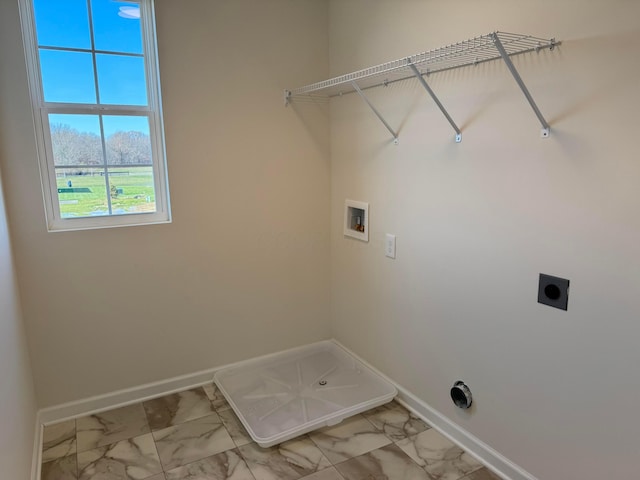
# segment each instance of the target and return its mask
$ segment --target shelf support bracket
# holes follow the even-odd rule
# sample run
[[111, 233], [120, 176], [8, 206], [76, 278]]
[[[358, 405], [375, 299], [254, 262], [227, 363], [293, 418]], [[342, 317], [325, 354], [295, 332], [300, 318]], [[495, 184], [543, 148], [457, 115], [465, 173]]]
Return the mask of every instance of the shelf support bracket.
[[413, 63], [409, 63], [409, 66], [418, 80], [428, 93], [439, 108], [445, 117], [454, 129], [456, 133], [455, 139], [456, 143], [461, 143], [461, 131], [437, 97], [426, 81], [423, 76], [418, 69]]
[[547, 138], [550, 133], [550, 126], [544, 117], [536, 104], [518, 72], [505, 49], [501, 41], [496, 33], [490, 34], [497, 49], [516, 82], [522, 91], [534, 112], [538, 118], [542, 126], [541, 135], [542, 138]]
[[392, 135], [394, 139], [394, 144], [398, 144], [399, 142], [397, 133], [393, 130], [383, 117], [366, 96], [362, 91], [355, 81], [352, 81], [351, 83], [353, 87], [362, 99], [366, 102], [369, 107]]

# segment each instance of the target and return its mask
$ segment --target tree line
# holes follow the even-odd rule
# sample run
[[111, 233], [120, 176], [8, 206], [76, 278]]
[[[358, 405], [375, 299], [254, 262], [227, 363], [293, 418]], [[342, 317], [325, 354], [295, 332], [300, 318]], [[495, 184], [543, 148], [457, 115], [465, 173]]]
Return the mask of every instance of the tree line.
[[[73, 165], [100, 166], [104, 164], [101, 136], [93, 133], [79, 131], [66, 124], [59, 123], [50, 125], [54, 160], [56, 166]], [[150, 139], [149, 135], [139, 131], [117, 131], [105, 139], [107, 163], [111, 165], [123, 165], [139, 164], [152, 165], [152, 156]]]

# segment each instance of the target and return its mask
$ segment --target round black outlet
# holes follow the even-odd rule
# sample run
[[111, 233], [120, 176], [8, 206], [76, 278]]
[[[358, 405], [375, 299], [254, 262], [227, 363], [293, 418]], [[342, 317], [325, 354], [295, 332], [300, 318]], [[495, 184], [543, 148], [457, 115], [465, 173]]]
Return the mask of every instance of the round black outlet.
[[544, 293], [549, 299], [553, 300], [557, 300], [559, 299], [561, 295], [561, 291], [559, 287], [557, 285], [553, 284], [548, 284], [544, 289]]

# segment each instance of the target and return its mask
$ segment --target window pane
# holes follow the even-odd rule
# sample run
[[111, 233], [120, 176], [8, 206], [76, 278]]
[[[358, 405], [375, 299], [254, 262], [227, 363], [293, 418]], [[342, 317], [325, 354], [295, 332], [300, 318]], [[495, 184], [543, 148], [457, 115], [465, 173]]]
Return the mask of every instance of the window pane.
[[56, 167], [56, 179], [61, 216], [65, 218], [100, 216], [109, 214], [106, 185], [105, 169], [87, 168], [64, 168]]
[[128, 105], [143, 106], [147, 105], [147, 92], [143, 58], [108, 54], [96, 54], [100, 99], [100, 103], [105, 104]]
[[49, 114], [49, 121], [54, 161], [55, 166], [74, 165], [92, 166], [104, 164], [99, 120], [97, 115]]
[[156, 212], [155, 195], [152, 167], [117, 167], [119, 168], [108, 168], [109, 175], [110, 191], [112, 206], [112, 213], [115, 215], [121, 214], [142, 213]]
[[107, 161], [110, 165], [142, 164], [147, 165], [152, 165], [152, 153], [148, 118], [139, 116], [103, 116], [103, 122], [106, 141]]
[[44, 95], [44, 101], [49, 102], [80, 103], [96, 103], [96, 97], [92, 57], [90, 53], [62, 51], [39, 49]]
[[91, 0], [95, 46], [96, 50], [130, 53], [142, 53], [142, 40], [140, 20], [140, 11], [138, 2], [107, 0]]
[[91, 45], [88, 15], [87, 0], [67, 0], [60, 2], [49, 0], [33, 0], [34, 8], [38, 45], [90, 49]]

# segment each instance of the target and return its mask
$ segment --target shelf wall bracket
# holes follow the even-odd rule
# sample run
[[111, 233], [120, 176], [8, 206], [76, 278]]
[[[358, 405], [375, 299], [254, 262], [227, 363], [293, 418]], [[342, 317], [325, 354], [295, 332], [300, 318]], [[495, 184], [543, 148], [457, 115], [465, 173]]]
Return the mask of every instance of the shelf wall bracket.
[[354, 80], [351, 83], [354, 89], [365, 102], [366, 102], [369, 107], [392, 135], [394, 139], [394, 145], [399, 143], [398, 135], [391, 127], [380, 113], [374, 106], [366, 96]]
[[462, 139], [461, 136], [461, 131], [437, 97], [426, 81], [423, 76], [418, 69], [413, 63], [409, 63], [409, 66], [418, 80], [428, 93], [441, 111], [456, 132], [455, 139], [456, 143], [460, 143]]
[[542, 114], [514, 65], [506, 51], [496, 32], [491, 34], [491, 36], [495, 46], [518, 85], [519, 86], [540, 122], [542, 126], [541, 135], [542, 138], [547, 138], [550, 133], [550, 126]]

